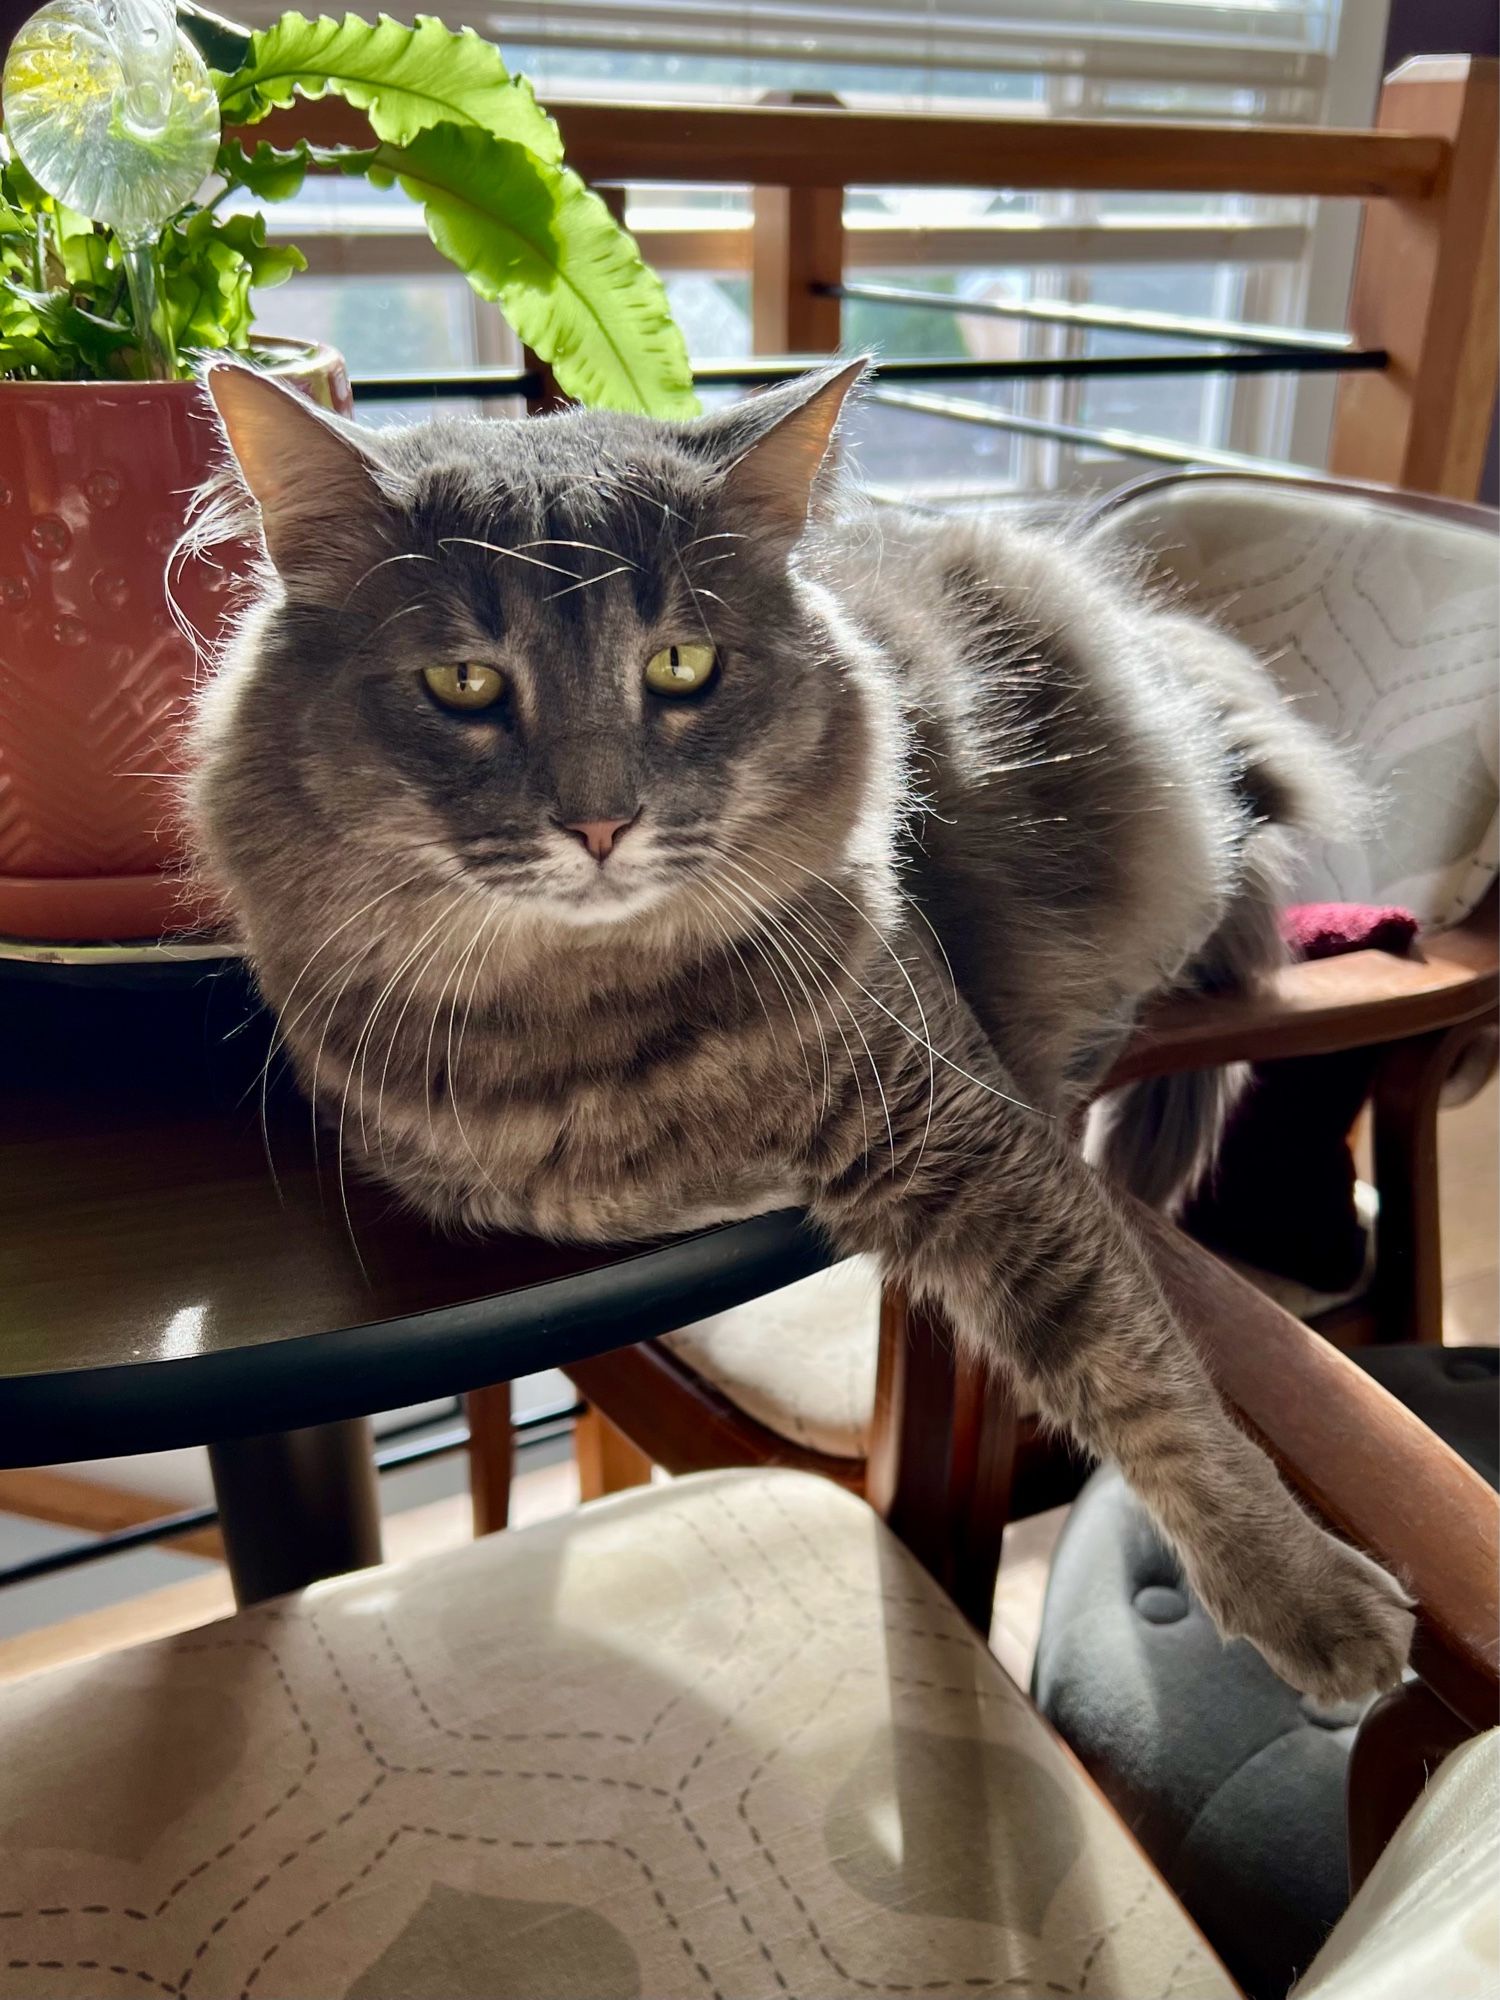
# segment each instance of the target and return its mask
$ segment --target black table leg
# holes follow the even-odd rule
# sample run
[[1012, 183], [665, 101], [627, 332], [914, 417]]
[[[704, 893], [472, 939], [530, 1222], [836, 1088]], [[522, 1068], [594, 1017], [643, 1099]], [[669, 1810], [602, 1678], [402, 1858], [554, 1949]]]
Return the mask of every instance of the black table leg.
[[294, 1590], [321, 1579], [379, 1563], [382, 1557], [379, 1504], [370, 1422], [359, 1419], [216, 1443], [208, 1448], [227, 1562], [237, 1601], [242, 1607]]

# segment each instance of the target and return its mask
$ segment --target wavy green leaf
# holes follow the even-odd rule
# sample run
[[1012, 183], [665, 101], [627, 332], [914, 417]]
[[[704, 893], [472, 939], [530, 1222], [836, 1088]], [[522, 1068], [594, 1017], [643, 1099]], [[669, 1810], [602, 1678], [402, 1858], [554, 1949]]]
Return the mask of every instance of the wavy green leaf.
[[499, 50], [467, 27], [455, 33], [434, 17], [418, 16], [410, 27], [381, 14], [373, 24], [350, 13], [340, 20], [288, 12], [267, 30], [253, 34], [247, 60], [230, 76], [214, 76], [225, 124], [250, 124], [298, 96], [320, 98], [331, 91], [365, 111], [379, 140], [405, 146], [421, 132], [443, 122], [478, 126], [553, 163], [561, 159], [561, 140], [554, 122], [538, 105], [528, 81], [510, 76]]
[[221, 143], [215, 163], [214, 172], [233, 187], [243, 187], [259, 200], [278, 202], [292, 198], [301, 190], [310, 163], [307, 144], [302, 142], [292, 149], [279, 149], [262, 140], [249, 153], [237, 139]]
[[424, 207], [430, 237], [482, 297], [497, 302], [522, 340], [551, 366], [562, 389], [586, 404], [670, 418], [697, 413], [687, 352], [659, 279], [600, 199], [570, 170], [540, 161], [524, 148], [470, 127], [442, 125], [419, 134], [408, 147], [378, 146], [370, 171], [377, 182], [395, 180]]

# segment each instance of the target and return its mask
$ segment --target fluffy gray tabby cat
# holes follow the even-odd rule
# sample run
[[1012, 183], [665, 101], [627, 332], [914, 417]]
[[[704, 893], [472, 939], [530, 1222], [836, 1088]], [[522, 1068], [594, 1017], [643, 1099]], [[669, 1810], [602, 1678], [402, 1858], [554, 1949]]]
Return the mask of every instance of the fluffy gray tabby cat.
[[[859, 512], [841, 494], [828, 449], [858, 365], [823, 372], [689, 426], [580, 411], [524, 423], [445, 421], [374, 434], [329, 419], [251, 371], [216, 367], [208, 383], [274, 566], [199, 707], [191, 809], [206, 866], [227, 893], [304, 1083], [337, 1118], [342, 1148], [439, 1222], [621, 1240], [803, 1202], [840, 1252], [873, 1252], [1026, 1386], [1048, 1418], [1123, 1470], [1169, 1536], [1222, 1632], [1247, 1636], [1286, 1679], [1322, 1698], [1351, 1697], [1395, 1680], [1412, 1625], [1396, 1583], [1310, 1521], [1227, 1415], [1160, 1295], [1120, 1204], [1072, 1140], [1083, 1106], [1145, 996], [1174, 981], [1241, 982], [1270, 961], [1286, 830], [1341, 817], [1345, 783], [1333, 754], [1281, 708], [1251, 657], [1210, 627], [1154, 604], [1091, 544], [994, 522]], [[1105, 1165], [1160, 1199], [1203, 1164], [1218, 1106], [1192, 1085], [1138, 1093], [1101, 1142]]]

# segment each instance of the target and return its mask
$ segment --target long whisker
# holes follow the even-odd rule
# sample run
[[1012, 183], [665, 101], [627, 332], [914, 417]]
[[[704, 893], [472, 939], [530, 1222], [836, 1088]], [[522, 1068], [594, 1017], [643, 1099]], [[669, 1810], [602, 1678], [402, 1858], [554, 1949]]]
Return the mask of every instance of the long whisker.
[[[872, 1049], [849, 999], [836, 981], [813, 960], [804, 947], [798, 947], [809, 967], [827, 987], [843, 1010], [862, 1046], [881, 1104], [894, 1166], [896, 1152], [892, 1118], [882, 1077]], [[869, 1125], [861, 1074], [836, 1013], [831, 1017], [845, 1049], [859, 1097], [865, 1150], [869, 1149]], [[790, 914], [790, 909], [748, 870], [733, 862], [727, 862], [741, 877], [753, 884], [760, 895], [767, 896]], [[844, 973], [845, 969], [834, 956], [828, 955], [837, 972]], [[788, 932], [788, 941], [796, 944]]]
[[369, 567], [350, 589], [342, 602], [340, 609], [346, 609], [359, 589], [375, 574], [380, 570], [395, 563], [412, 562], [437, 563], [438, 558], [420, 553], [401, 553], [384, 558]]
[[624, 567], [633, 570], [639, 570], [642, 566], [626, 557], [620, 552], [586, 541], [557, 538], [544, 538], [519, 545], [518, 550], [528, 550], [545, 546], [570, 548], [598, 553], [619, 563]]
[[714, 897], [711, 885], [701, 881], [698, 885], [699, 892], [709, 898], [710, 907], [707, 913], [719, 939], [734, 956], [758, 1002], [766, 1022], [772, 1046], [779, 1056], [780, 1045], [770, 1011], [760, 987], [749, 967], [729, 926], [724, 922], [723, 913], [725, 906]]
[[[441, 950], [442, 942], [440, 937], [433, 946], [419, 971], [412, 977], [389, 1036], [378, 1088], [375, 1112], [375, 1128], [382, 1161], [385, 1162], [383, 1107], [389, 1072], [403, 1022], [430, 966]], [[425, 936], [430, 936], [446, 921], [465, 899], [469, 892], [466, 888], [445, 907], [439, 918]]]
[[[942, 1051], [936, 1048], [925, 1034], [920, 1035], [888, 1007], [876, 996], [861, 985], [861, 989], [915, 1044], [926, 1048], [933, 1057], [962, 1077], [994, 1097], [1039, 1116], [1050, 1116], [969, 1072]], [[900, 959], [869, 916], [841, 890], [794, 857], [773, 855], [818, 881], [848, 904], [872, 932], [911, 986], [910, 977]], [[913, 996], [917, 998], [914, 987]]]
[[810, 1106], [815, 1118], [816, 1114], [816, 1096], [811, 1067], [797, 1014], [788, 989], [765, 948], [765, 929], [762, 914], [749, 905], [746, 898], [727, 883], [722, 881], [717, 884], [717, 891], [730, 905], [751, 918], [751, 927], [744, 941], [758, 950], [760, 957], [782, 997], [806, 1077]]
[[267, 1102], [270, 1066], [280, 1046], [284, 1044], [288, 1035], [287, 1012], [303, 980], [316, 960], [350, 925], [389, 897], [410, 886], [425, 871], [418, 869], [369, 900], [331, 930], [302, 966], [277, 1013], [277, 1021], [259, 1077], [260, 1119], [262, 1138], [268, 1166], [279, 1202], [284, 1199], [280, 1182], [275, 1168], [269, 1134], [268, 1106]]
[[[459, 962], [454, 981], [454, 996], [449, 1012], [445, 1058], [448, 1098], [456, 1130], [466, 1152], [485, 1184], [494, 1189], [495, 1184], [471, 1142], [463, 1122], [459, 1103], [453, 1038], [464, 968], [496, 916], [507, 914], [503, 911], [487, 911]], [[471, 980], [469, 998], [471, 1003], [475, 984]], [[467, 1029], [468, 1009], [466, 1005], [464, 1025]], [[495, 940], [492, 935], [484, 955]], [[429, 1097], [429, 1125], [432, 1119]]]
[[[928, 1059], [928, 1079], [926, 1116], [922, 1137], [913, 1166], [905, 1184], [910, 1185], [920, 1167], [929, 1139], [935, 1108], [935, 1053], [928, 1030], [926, 1017], [920, 997], [903, 964], [891, 948], [887, 946], [906, 982], [917, 1007], [922, 1026], [922, 1035], [918, 1045], [926, 1048]], [[776, 898], [792, 920], [798, 923], [815, 943], [820, 942], [825, 954], [837, 968], [843, 977], [850, 979], [862, 992], [866, 990], [839, 957], [836, 948], [836, 941], [825, 936], [820, 940], [818, 934], [794, 906], [796, 902], [804, 900], [794, 894], [793, 905]], [[866, 994], [879, 1006], [884, 1006], [875, 996]], [[895, 1164], [894, 1142], [892, 1142], [893, 1169]], [[850, 907], [858, 911], [858, 906], [851, 903]], [[876, 1069], [877, 1084], [881, 1080]], [[876, 1068], [871, 1055], [872, 1070]], [[889, 1125], [889, 1111], [887, 1107], [887, 1119]], [[759, 854], [759, 848], [751, 849]]]
[[460, 546], [471, 546], [562, 575], [576, 578], [578, 572], [525, 553], [518, 549], [504, 547], [478, 538], [459, 536], [442, 538], [439, 547]]
[[618, 565], [595, 576], [580, 579], [549, 594], [544, 601], [551, 602], [578, 590], [595, 585], [638, 566], [626, 563]]

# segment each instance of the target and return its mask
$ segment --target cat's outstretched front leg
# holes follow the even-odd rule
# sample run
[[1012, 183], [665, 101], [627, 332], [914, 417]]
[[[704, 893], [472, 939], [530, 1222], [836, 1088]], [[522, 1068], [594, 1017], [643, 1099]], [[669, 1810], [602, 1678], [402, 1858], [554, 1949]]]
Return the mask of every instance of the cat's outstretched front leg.
[[1053, 1123], [997, 1094], [1006, 1084], [982, 1035], [951, 1003], [933, 1041], [967, 1073], [935, 1063], [907, 1038], [886, 1048], [894, 1141], [886, 1150], [840, 1150], [834, 1133], [814, 1212], [841, 1249], [877, 1252], [914, 1292], [939, 1304], [960, 1337], [978, 1343], [1028, 1389], [1045, 1416], [1098, 1456], [1114, 1458], [1182, 1557], [1190, 1582], [1224, 1636], [1248, 1638], [1283, 1678], [1323, 1702], [1351, 1699], [1395, 1683], [1407, 1659], [1414, 1624], [1408, 1600], [1394, 1578], [1316, 1525], [1290, 1494], [1267, 1458], [1228, 1417], [1192, 1345], [1176, 1324], [1125, 1217], [1098, 1176], [1074, 1155]]

